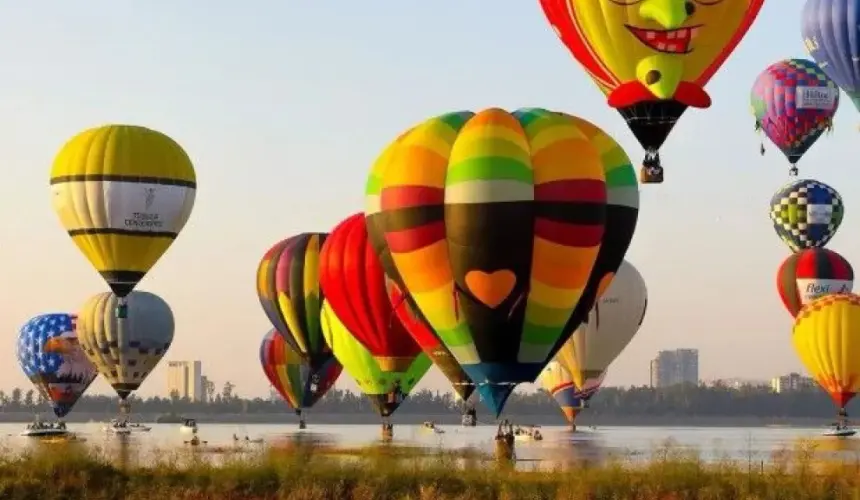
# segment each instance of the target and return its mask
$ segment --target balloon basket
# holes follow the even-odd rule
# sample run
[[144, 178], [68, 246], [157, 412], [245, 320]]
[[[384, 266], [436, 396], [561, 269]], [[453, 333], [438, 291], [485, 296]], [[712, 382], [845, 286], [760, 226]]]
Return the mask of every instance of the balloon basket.
[[659, 184], [663, 183], [664, 179], [664, 169], [659, 166], [643, 166], [640, 170], [640, 182], [644, 184]]

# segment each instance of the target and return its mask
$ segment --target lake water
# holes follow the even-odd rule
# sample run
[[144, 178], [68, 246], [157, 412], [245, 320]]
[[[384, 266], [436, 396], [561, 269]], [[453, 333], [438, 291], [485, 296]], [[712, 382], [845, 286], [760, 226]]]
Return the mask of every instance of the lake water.
[[[841, 439], [822, 437], [823, 428], [767, 428], [604, 427], [584, 429], [574, 433], [563, 427], [541, 427], [544, 440], [535, 442], [516, 442], [517, 460], [527, 463], [556, 464], [574, 462], [599, 463], [611, 458], [635, 461], [651, 459], [666, 449], [695, 452], [705, 461], [730, 459], [757, 465], [770, 462], [782, 451], [812, 446], [815, 455], [854, 463], [860, 461], [860, 437]], [[294, 424], [269, 425], [253, 424], [244, 425], [203, 423], [197, 435], [211, 447], [232, 447], [234, 433], [241, 438], [262, 439], [264, 444], [247, 446], [256, 449], [296, 442], [328, 444], [342, 448], [359, 448], [381, 444], [379, 425], [310, 425], [300, 432]], [[188, 449], [182, 443], [191, 436], [180, 433], [178, 424], [150, 424], [152, 431], [123, 437], [104, 432], [101, 423], [69, 424], [69, 429], [86, 440], [83, 445], [111, 453], [133, 454], [135, 462], [176, 450]], [[419, 426], [395, 425], [393, 445], [414, 446], [446, 450], [475, 449], [493, 452], [496, 428], [492, 426], [465, 427], [452, 425], [440, 427], [445, 433], [436, 434]], [[25, 424], [0, 424], [0, 441], [5, 449], [11, 452], [45, 446], [38, 439], [18, 436]]]

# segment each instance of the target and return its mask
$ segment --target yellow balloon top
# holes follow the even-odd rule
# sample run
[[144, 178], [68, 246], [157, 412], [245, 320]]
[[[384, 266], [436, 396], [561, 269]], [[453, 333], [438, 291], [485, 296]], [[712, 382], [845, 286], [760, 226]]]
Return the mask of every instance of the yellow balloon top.
[[164, 134], [141, 126], [121, 125], [109, 125], [87, 130], [76, 135], [63, 146], [53, 164], [50, 180], [53, 206], [63, 226], [81, 251], [117, 295], [123, 297], [128, 294], [166, 251], [190, 217], [196, 194], [196, 174], [191, 161], [181, 146]]

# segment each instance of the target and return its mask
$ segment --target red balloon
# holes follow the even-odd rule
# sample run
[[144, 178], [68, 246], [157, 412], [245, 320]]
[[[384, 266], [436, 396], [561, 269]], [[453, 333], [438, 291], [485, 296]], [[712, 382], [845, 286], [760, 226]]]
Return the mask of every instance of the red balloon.
[[319, 266], [320, 284], [324, 296], [330, 307], [343, 324], [362, 345], [369, 350], [384, 371], [406, 371], [422, 350], [409, 334], [392, 307], [386, 288], [386, 278], [380, 261], [369, 241], [364, 214], [358, 213], [341, 222], [330, 234], [321, 249]]
[[824, 295], [836, 293], [851, 293], [853, 289], [853, 269], [850, 263], [842, 256], [836, 252], [825, 248], [814, 247], [802, 250], [787, 257], [778, 269], [776, 282], [778, 291], [784, 305], [791, 315], [795, 317], [804, 305]]

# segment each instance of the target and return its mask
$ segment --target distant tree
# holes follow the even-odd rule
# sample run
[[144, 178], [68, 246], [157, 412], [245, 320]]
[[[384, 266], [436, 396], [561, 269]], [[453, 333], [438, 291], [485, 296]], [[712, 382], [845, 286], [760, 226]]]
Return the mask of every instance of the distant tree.
[[19, 406], [21, 402], [22, 396], [22, 390], [19, 388], [15, 388], [12, 392], [11, 401], [12, 405], [17, 406]]
[[215, 398], [216, 387], [214, 382], [206, 377], [203, 386], [206, 397], [206, 402], [213, 402]]
[[30, 388], [25, 394], [23, 402], [24, 406], [29, 409], [34, 407], [34, 390]]

